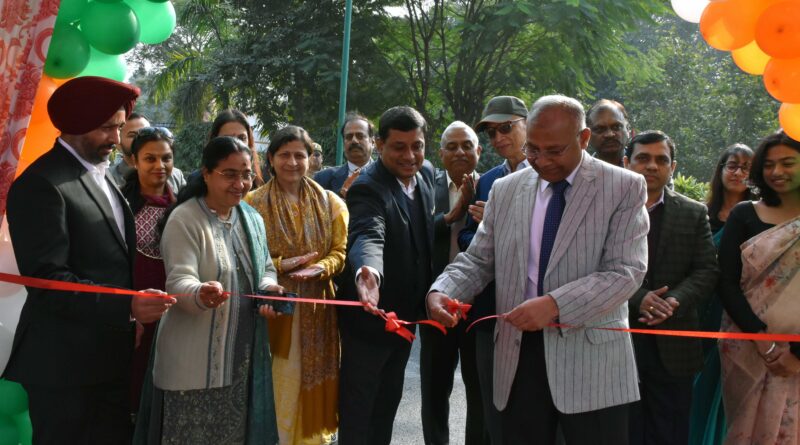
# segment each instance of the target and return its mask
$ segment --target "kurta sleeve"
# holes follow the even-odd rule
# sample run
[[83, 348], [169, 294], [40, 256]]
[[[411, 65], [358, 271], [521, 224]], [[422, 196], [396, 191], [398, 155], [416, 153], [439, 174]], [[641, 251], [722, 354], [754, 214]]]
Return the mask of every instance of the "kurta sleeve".
[[342, 199], [332, 192], [328, 192], [328, 198], [330, 201], [332, 220], [332, 239], [331, 248], [326, 256], [316, 263], [324, 268], [324, 273], [318, 278], [321, 280], [326, 280], [341, 273], [344, 269], [347, 243], [349, 213], [346, 205]]

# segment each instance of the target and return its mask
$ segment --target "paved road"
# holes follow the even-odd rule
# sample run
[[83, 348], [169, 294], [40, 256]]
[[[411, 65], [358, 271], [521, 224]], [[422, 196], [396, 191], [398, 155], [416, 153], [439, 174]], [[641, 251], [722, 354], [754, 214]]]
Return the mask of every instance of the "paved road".
[[[421, 409], [419, 363], [419, 351], [420, 341], [418, 337], [414, 342], [410, 358], [406, 369], [403, 395], [394, 424], [392, 445], [415, 445], [424, 443], [423, 439], [421, 421]], [[453, 392], [450, 401], [450, 443], [456, 445], [464, 445], [464, 434], [466, 410], [466, 399], [463, 382], [461, 378], [459, 366], [455, 373]]]

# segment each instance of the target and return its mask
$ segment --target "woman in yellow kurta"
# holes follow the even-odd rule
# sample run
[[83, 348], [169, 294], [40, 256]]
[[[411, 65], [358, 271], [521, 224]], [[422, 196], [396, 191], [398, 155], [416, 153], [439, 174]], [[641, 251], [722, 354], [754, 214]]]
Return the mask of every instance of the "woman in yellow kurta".
[[[308, 298], [334, 299], [333, 277], [343, 271], [346, 251], [348, 213], [344, 202], [334, 193], [323, 189], [305, 175], [313, 143], [305, 130], [296, 126], [288, 126], [272, 134], [268, 152], [273, 177], [269, 182], [249, 195], [246, 200], [264, 217], [270, 251], [278, 273], [278, 282], [287, 290]], [[326, 444], [337, 428], [339, 340], [334, 306], [297, 304], [292, 315], [282, 315], [269, 324], [273, 361], [273, 379], [280, 444]]]

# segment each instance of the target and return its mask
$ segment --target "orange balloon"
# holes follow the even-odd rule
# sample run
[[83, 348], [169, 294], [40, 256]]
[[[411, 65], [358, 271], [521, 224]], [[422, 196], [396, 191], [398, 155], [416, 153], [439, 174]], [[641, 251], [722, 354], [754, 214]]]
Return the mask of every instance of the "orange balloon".
[[756, 41], [752, 41], [751, 43], [741, 48], [731, 51], [732, 57], [737, 66], [743, 71], [750, 74], [759, 75], [763, 74], [767, 64], [770, 60], [770, 56], [764, 53], [759, 47]]
[[47, 102], [59, 85], [53, 79], [48, 76], [43, 74], [39, 83], [34, 100], [34, 105], [32, 110], [31, 123], [37, 123], [43, 120], [50, 120], [47, 111]]
[[757, 21], [755, 37], [763, 51], [773, 57], [786, 59], [800, 57], [800, 1], [782, 1], [772, 5], [763, 12]]
[[53, 79], [43, 74], [37, 89], [31, 116], [28, 127], [25, 132], [23, 144], [19, 152], [20, 154], [17, 166], [16, 175], [18, 176], [36, 159], [52, 147], [55, 139], [60, 133], [51, 122], [47, 110], [47, 102], [57, 88], [69, 79]]
[[18, 176], [34, 161], [43, 154], [52, 148], [55, 140], [61, 132], [55, 128], [49, 120], [46, 121], [29, 125], [26, 133], [24, 142], [17, 165], [16, 176]]
[[800, 57], [793, 59], [772, 59], [766, 66], [763, 79], [767, 90], [773, 97], [782, 102], [793, 103], [800, 103]]
[[758, 19], [763, 11], [772, 4], [780, 0], [719, 0], [710, 2], [703, 12], [699, 25], [702, 36], [710, 46], [722, 50], [734, 50], [745, 46], [755, 38], [755, 30]]
[[779, 112], [779, 118], [780, 124], [786, 134], [795, 140], [800, 142], [800, 103], [791, 104], [789, 103], [785, 103], [781, 105]]

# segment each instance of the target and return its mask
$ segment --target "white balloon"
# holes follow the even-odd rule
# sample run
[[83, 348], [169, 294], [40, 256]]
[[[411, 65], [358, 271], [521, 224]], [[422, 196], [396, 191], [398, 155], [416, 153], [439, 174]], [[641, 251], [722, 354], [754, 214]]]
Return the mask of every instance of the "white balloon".
[[[5, 368], [9, 357], [16, 328], [19, 320], [19, 316], [27, 296], [24, 286], [0, 282], [0, 375]], [[12, 274], [19, 274], [9, 234], [7, 221], [4, 216], [0, 228], [0, 272]]]
[[699, 23], [703, 12], [706, 7], [710, 2], [710, 0], [671, 0], [671, 4], [677, 15], [684, 20], [693, 23]]

